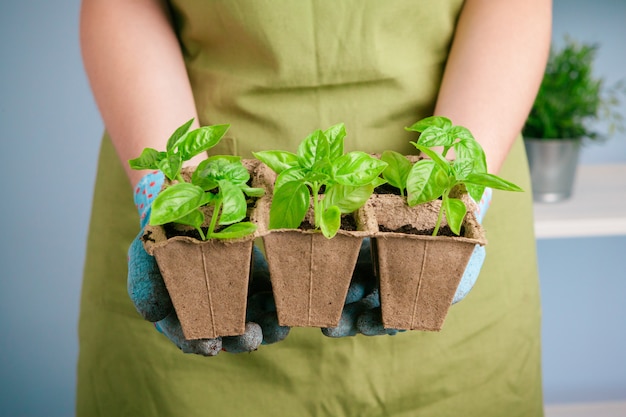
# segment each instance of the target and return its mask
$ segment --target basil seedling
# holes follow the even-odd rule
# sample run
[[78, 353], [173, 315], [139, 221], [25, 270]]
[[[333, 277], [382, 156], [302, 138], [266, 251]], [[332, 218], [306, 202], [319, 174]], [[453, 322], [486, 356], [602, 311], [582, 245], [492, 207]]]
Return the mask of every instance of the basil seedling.
[[[240, 222], [245, 218], [247, 211], [246, 197], [261, 197], [265, 191], [260, 188], [251, 188], [247, 184], [250, 178], [249, 172], [243, 165], [239, 156], [213, 156], [201, 162], [192, 173], [191, 182], [186, 182], [181, 175], [182, 163], [215, 146], [227, 131], [229, 125], [204, 126], [189, 132], [193, 119], [176, 130], [168, 140], [165, 153], [149, 148], [144, 149], [140, 157], [129, 161], [132, 169], [160, 169], [168, 179], [174, 183], [163, 190], [152, 202], [150, 224], [155, 226], [170, 223], [177, 223], [191, 226], [196, 229], [203, 240], [214, 238], [221, 239], [229, 239], [242, 237], [254, 232], [257, 226], [250, 222]], [[206, 205], [213, 206], [212, 216], [206, 234], [201, 227], [205, 220], [201, 207]], [[222, 230], [216, 231], [217, 225], [230, 225]]]
[[309, 208], [311, 197], [313, 202], [315, 229], [320, 229], [325, 237], [331, 238], [337, 234], [341, 224], [341, 215], [354, 212], [366, 202], [373, 192], [374, 188], [385, 182], [379, 176], [387, 164], [363, 152], [355, 151], [344, 154], [344, 140], [346, 133], [344, 124], [340, 123], [324, 131], [316, 130], [306, 137], [300, 144], [296, 153], [275, 150], [258, 152], [253, 155], [278, 174], [275, 184], [272, 205], [270, 209], [270, 229], [291, 228], [298, 228], [304, 219]]
[[[393, 151], [385, 151], [380, 158], [389, 163], [382, 176], [392, 185], [400, 189], [401, 196], [406, 189], [407, 205], [412, 206], [442, 198], [442, 204], [432, 236], [438, 234], [444, 212], [453, 233], [459, 235], [462, 223], [468, 210], [462, 200], [450, 196], [451, 190], [458, 186], [463, 185], [474, 200], [479, 201], [486, 187], [508, 191], [523, 191], [520, 187], [495, 175], [487, 173], [485, 153], [470, 131], [463, 126], [454, 126], [448, 118], [433, 115], [420, 121], [405, 129], [421, 133], [418, 142], [411, 142], [415, 147], [429, 158], [420, 160], [410, 166], [410, 162], [404, 156]], [[456, 158], [450, 161], [445, 158], [450, 149], [454, 150]], [[441, 152], [431, 149], [434, 147], [442, 148]]]

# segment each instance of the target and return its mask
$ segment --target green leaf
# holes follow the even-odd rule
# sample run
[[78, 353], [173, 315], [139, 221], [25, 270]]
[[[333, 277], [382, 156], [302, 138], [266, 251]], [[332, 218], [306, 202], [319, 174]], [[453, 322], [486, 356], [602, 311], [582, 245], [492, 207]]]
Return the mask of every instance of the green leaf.
[[457, 162], [471, 161], [473, 165], [472, 172], [487, 172], [486, 156], [479, 142], [472, 140], [460, 140], [454, 144], [455, 158]]
[[448, 197], [443, 198], [443, 205], [445, 210], [445, 214], [450, 228], [455, 235], [460, 235], [461, 226], [467, 212], [467, 209], [465, 205], [462, 200]]
[[420, 134], [419, 141], [420, 144], [426, 147], [431, 147], [440, 146], [449, 147], [453, 145], [454, 139], [448, 133], [448, 129], [443, 128], [435, 126], [431, 126], [426, 129]]
[[158, 152], [157, 150], [150, 148], [145, 148], [139, 157], [128, 161], [131, 168], [135, 170], [153, 169], [159, 169], [159, 162], [166, 157], [166, 152]]
[[331, 162], [329, 158], [322, 158], [314, 163], [314, 164], [306, 174], [305, 179], [310, 182], [315, 182], [329, 184], [332, 182], [332, 169]]
[[225, 156], [213, 156], [201, 162], [192, 175], [192, 183], [201, 186], [206, 190], [214, 189], [217, 182], [223, 179], [227, 180], [234, 184], [241, 185], [245, 185], [250, 178], [249, 172], [243, 165], [239, 157]]
[[212, 233], [208, 238], [225, 239], [234, 239], [244, 237], [253, 233], [257, 230], [257, 226], [250, 222], [241, 222], [229, 226], [221, 231]]
[[427, 117], [417, 122], [410, 127], [405, 128], [406, 130], [413, 131], [422, 132], [428, 128], [434, 126], [439, 128], [446, 129], [452, 127], [452, 123], [450, 119], [440, 116], [430, 116], [432, 117]]
[[462, 126], [454, 126], [450, 128], [448, 132], [449, 136], [454, 139], [475, 141], [475, 139], [473, 135], [470, 130]]
[[342, 156], [333, 162], [332, 167], [332, 174], [333, 178], [337, 183], [345, 185], [358, 186], [364, 185], [370, 183], [383, 172], [387, 165], [387, 163], [372, 156], [364, 152], [354, 151]]
[[475, 200], [476, 201], [480, 201], [484, 192], [485, 188], [485, 186], [468, 183], [464, 179], [464, 183], [467, 191], [471, 198]]
[[324, 210], [320, 220], [320, 228], [324, 236], [329, 239], [335, 236], [339, 229], [341, 225], [341, 212], [339, 208], [335, 206], [331, 206]]
[[[218, 198], [218, 194], [215, 194], [211, 192], [205, 192], [202, 201], [201, 206], [210, 205], [215, 204]], [[217, 182], [216, 185], [214, 188], [218, 187], [217, 186]]]
[[452, 165], [452, 170], [457, 181], [462, 181], [472, 172], [473, 168], [473, 162], [465, 160], [466, 161], [455, 161]]
[[384, 179], [391, 185], [401, 190], [401, 193], [404, 194], [407, 178], [412, 167], [412, 163], [403, 155], [394, 151], [387, 150], [382, 153], [381, 160], [388, 164], [382, 173]]
[[170, 137], [167, 142], [166, 149], [168, 154], [173, 154], [179, 142], [188, 131], [194, 120], [194, 117], [187, 122], [175, 130], [175, 131]]
[[330, 149], [330, 157], [331, 161], [338, 158], [344, 154], [344, 139], [346, 135], [346, 132], [344, 123], [340, 123], [330, 127], [324, 131], [329, 143]]
[[294, 153], [283, 151], [261, 151], [261, 152], [252, 153], [256, 158], [265, 164], [271, 169], [278, 174], [287, 169], [297, 167], [299, 166], [298, 156]]
[[158, 163], [160, 169], [165, 175], [165, 176], [171, 180], [175, 180], [181, 172], [182, 166], [182, 162], [180, 155], [176, 154], [168, 155]]
[[250, 174], [244, 165], [240, 161], [234, 162], [229, 161], [229, 163], [224, 165], [222, 170], [222, 174], [220, 178], [225, 179], [236, 185], [241, 186], [245, 186], [250, 179]]
[[372, 181], [371, 185], [375, 188], [384, 184], [388, 182], [387, 181], [381, 177], [377, 177]]
[[179, 153], [184, 161], [188, 160], [201, 153], [204, 152], [213, 147], [219, 142], [231, 125], [225, 124], [223, 125], [204, 126], [187, 133], [178, 142], [175, 150]]
[[249, 197], [262, 197], [265, 193], [265, 189], [261, 188], [255, 188], [244, 186], [240, 186], [240, 189]]
[[374, 184], [369, 184], [362, 186], [350, 186], [338, 184], [327, 188], [322, 203], [325, 208], [333, 206], [338, 207], [341, 213], [351, 213], [357, 210], [365, 204], [373, 192], [374, 188]]
[[176, 223], [182, 224], [194, 227], [194, 228], [199, 229], [202, 225], [205, 219], [203, 212], [198, 209], [195, 209], [186, 215], [176, 220]]
[[328, 140], [325, 135], [321, 130], [316, 130], [301, 142], [298, 148], [297, 154], [299, 158], [299, 165], [304, 168], [310, 168], [318, 161], [330, 157], [330, 146]]
[[411, 206], [435, 200], [440, 197], [443, 193], [450, 185], [447, 176], [441, 168], [433, 160], [420, 160], [414, 164], [410, 173], [407, 179], [407, 203]]
[[292, 181], [284, 184], [275, 190], [270, 211], [270, 229], [290, 228], [293, 229], [298, 228], [302, 222], [309, 208], [310, 200], [309, 189], [305, 184], [296, 181]]
[[[520, 187], [513, 183], [503, 179], [495, 175], [487, 173], [474, 173], [469, 175], [465, 180], [466, 183], [478, 185], [506, 191], [514, 191], [519, 192], [524, 191]], [[480, 198], [475, 199], [477, 202]]]
[[247, 205], [245, 196], [243, 192], [239, 187], [227, 180], [219, 180], [219, 193], [222, 200], [221, 211], [218, 224], [223, 225], [230, 224], [238, 222], [245, 218], [247, 211]]
[[[486, 156], [479, 142], [473, 139], [465, 139], [457, 142], [454, 146], [456, 157], [456, 163], [463, 163], [466, 161], [472, 162], [472, 173], [487, 173], [487, 167]], [[482, 195], [485, 187], [481, 185], [467, 183], [466, 186], [467, 191], [474, 200], [479, 201]]]
[[163, 190], [155, 199], [152, 204], [151, 208], [150, 225], [160, 225], [173, 222], [187, 215], [201, 206], [204, 199], [204, 189], [189, 183], [178, 183]]
[[440, 154], [437, 152], [419, 144], [414, 142], [410, 142], [419, 150], [426, 155], [433, 161], [445, 172], [449, 174], [451, 171], [451, 163]]
[[196, 168], [192, 174], [191, 183], [198, 186], [202, 188], [206, 191], [212, 190], [218, 187], [218, 179], [214, 174], [213, 176], [212, 162], [208, 159], [201, 162]]
[[281, 187], [286, 183], [294, 181], [300, 182], [304, 182], [305, 177], [307, 171], [297, 167], [296, 167], [285, 170], [278, 175], [276, 180], [274, 184], [274, 188], [275, 190]]

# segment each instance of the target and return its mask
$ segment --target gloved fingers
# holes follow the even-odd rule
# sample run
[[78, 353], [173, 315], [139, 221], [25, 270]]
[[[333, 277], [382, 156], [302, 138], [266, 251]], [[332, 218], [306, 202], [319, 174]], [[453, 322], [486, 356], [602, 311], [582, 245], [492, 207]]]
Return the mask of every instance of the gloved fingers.
[[146, 252], [141, 241], [142, 232], [133, 241], [129, 247], [128, 260], [128, 272], [127, 287], [128, 293], [138, 312], [148, 321], [155, 322], [162, 320], [173, 311], [173, 306], [169, 295], [155, 259]]
[[269, 271], [269, 267], [267, 261], [264, 256], [261, 250], [256, 246], [254, 246], [253, 249], [253, 260], [254, 270], [256, 271], [263, 272], [267, 272]]
[[479, 275], [486, 256], [486, 251], [484, 246], [476, 245], [464, 272], [453, 299], [452, 304], [459, 302], [467, 296], [473, 287]]
[[268, 312], [276, 312], [276, 307], [272, 291], [264, 291], [253, 294], [248, 297], [246, 315], [246, 321], [252, 321], [256, 322], [261, 316]]
[[250, 295], [248, 299], [246, 315], [246, 321], [255, 322], [261, 326], [263, 339], [263, 344], [272, 344], [283, 340], [289, 335], [290, 327], [286, 326], [280, 326], [278, 320], [274, 298], [271, 290]]
[[252, 256], [252, 273], [249, 288], [249, 294], [254, 294], [260, 292], [264, 292], [271, 291], [272, 289], [268, 263], [260, 249], [254, 246]]
[[360, 302], [364, 309], [373, 309], [379, 307], [380, 307], [381, 304], [379, 290], [376, 288], [369, 294], [363, 298]]
[[230, 336], [222, 337], [222, 349], [227, 352], [232, 353], [239, 353], [250, 352], [257, 350], [263, 340], [263, 336], [261, 327], [259, 324], [252, 322], [247, 322], [245, 326], [245, 333], [237, 336]]
[[366, 285], [363, 281], [354, 279], [351, 282], [347, 292], [345, 303], [347, 305], [351, 304], [360, 300], [365, 296], [366, 289]]
[[326, 336], [336, 338], [356, 335], [359, 331], [357, 324], [357, 320], [363, 313], [375, 308], [380, 307], [380, 297], [377, 289], [358, 301], [345, 305], [340, 318], [338, 325], [334, 327], [321, 328], [322, 333]]
[[168, 316], [159, 322], [155, 323], [155, 327], [176, 345], [180, 349], [185, 353], [191, 353], [206, 356], [216, 356], [222, 349], [222, 339], [218, 337], [214, 339], [208, 339], [186, 340], [184, 337], [181, 325], [176, 313], [173, 311]]
[[388, 335], [393, 336], [400, 331], [396, 329], [385, 329], [382, 322], [382, 313], [380, 307], [367, 310], [360, 314], [356, 322], [356, 326], [359, 332], [365, 336]]
[[142, 177], [135, 188], [134, 193], [134, 201], [140, 216], [140, 224], [142, 229], [145, 227], [149, 220], [150, 214], [150, 209], [152, 202], [156, 197], [160, 191], [164, 182], [165, 176], [161, 171], [156, 170]]
[[490, 187], [486, 187], [480, 200], [480, 201], [476, 202], [477, 206], [475, 213], [478, 223], [482, 224], [482, 222], [491, 203], [493, 191]]
[[338, 325], [335, 327], [329, 327], [321, 329], [322, 334], [328, 337], [335, 338], [353, 336], [357, 334], [356, 321], [359, 313], [363, 311], [362, 307], [356, 302], [344, 306]]
[[377, 286], [377, 283], [373, 268], [371, 245], [370, 237], [363, 240], [347, 294], [345, 302], [346, 305], [357, 301], [363, 298], [366, 294], [370, 294]]
[[276, 311], [268, 311], [258, 317], [256, 322], [261, 326], [263, 338], [262, 344], [267, 345], [279, 342], [285, 339], [289, 334], [291, 328], [288, 326], [281, 326], [279, 323]]
[[369, 262], [371, 263], [372, 259], [371, 248], [371, 240], [369, 237], [365, 237], [362, 241], [358, 257], [358, 263], [362, 263]]
[[[486, 251], [484, 246], [476, 245], [466, 267], [453, 299], [452, 304], [456, 304], [465, 298], [472, 289], [477, 280], [486, 256]], [[481, 198], [477, 203], [477, 207], [475, 213], [478, 222], [481, 224], [491, 203], [493, 191], [490, 187], [486, 187]]]

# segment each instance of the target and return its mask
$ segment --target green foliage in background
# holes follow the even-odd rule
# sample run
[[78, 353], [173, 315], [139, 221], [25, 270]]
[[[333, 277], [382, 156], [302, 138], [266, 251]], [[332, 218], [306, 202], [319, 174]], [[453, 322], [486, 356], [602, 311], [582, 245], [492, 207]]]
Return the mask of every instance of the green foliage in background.
[[[523, 130], [524, 136], [530, 138], [556, 139], [585, 138], [594, 140], [606, 138], [617, 130], [623, 131], [624, 116], [614, 110], [620, 105], [619, 97], [626, 92], [626, 85], [621, 81], [610, 88], [605, 87], [605, 79], [593, 76], [593, 64], [599, 48], [598, 44], [580, 43], [566, 36], [564, 46], [560, 49], [552, 48], [544, 76], [537, 96]], [[607, 134], [602, 133], [593, 128], [592, 123], [600, 120], [608, 122]]]

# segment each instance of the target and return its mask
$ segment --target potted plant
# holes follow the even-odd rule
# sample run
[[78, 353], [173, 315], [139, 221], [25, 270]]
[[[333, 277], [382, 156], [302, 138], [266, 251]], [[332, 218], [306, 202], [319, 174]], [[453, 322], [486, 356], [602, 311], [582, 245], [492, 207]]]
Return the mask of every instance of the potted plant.
[[[446, 117], [429, 117], [416, 123], [406, 130], [420, 132], [419, 142], [411, 142], [425, 157], [421, 158], [409, 158], [394, 151], [384, 151], [380, 158], [388, 164], [382, 174], [387, 183], [398, 190], [397, 194], [375, 193], [366, 206], [373, 211], [379, 229], [374, 235], [374, 247], [376, 270], [379, 278], [383, 324], [385, 328], [423, 330], [440, 330], [466, 266], [476, 246], [486, 244], [484, 231], [475, 216], [475, 202], [480, 199], [486, 187], [511, 191], [522, 191], [519, 187], [495, 175], [488, 174], [484, 152], [469, 130], [460, 126], [454, 126]], [[447, 160], [446, 155], [453, 148], [455, 160]], [[434, 151], [435, 146], [442, 151]]]
[[344, 139], [346, 132], [343, 124], [337, 124], [324, 131], [316, 130], [307, 136], [300, 144], [296, 153], [275, 150], [258, 152], [253, 155], [271, 169], [276, 176], [272, 183], [272, 197], [264, 208], [265, 218], [269, 219], [269, 232], [263, 237], [278, 314], [279, 322], [282, 326], [334, 327], [338, 323], [363, 238], [373, 232], [373, 224], [362, 209], [376, 186], [383, 181], [378, 177], [387, 164], [365, 153], [356, 151], [344, 153]]
[[166, 180], [161, 191], [152, 203], [149, 224], [144, 231], [143, 240], [146, 251], [155, 257], [179, 319], [186, 339], [200, 339], [243, 334], [245, 330], [245, 310], [254, 238], [258, 236], [258, 223], [254, 211], [254, 202], [264, 195], [264, 189], [250, 183], [250, 179], [259, 163], [252, 160], [243, 161], [237, 156], [212, 156], [194, 168], [181, 168], [184, 162], [216, 145], [228, 129], [229, 125], [204, 126], [189, 132], [192, 119], [175, 131], [169, 139], [164, 153], [147, 147], [138, 158], [128, 161], [132, 169], [159, 169], [164, 173]]
[[579, 43], [567, 36], [561, 49], [552, 48], [539, 91], [523, 129], [524, 138], [530, 168], [534, 200], [540, 202], [556, 202], [566, 200], [571, 196], [582, 140], [598, 141], [608, 137], [594, 128], [594, 122], [603, 120], [608, 122], [609, 134], [616, 130], [623, 130], [623, 117], [613, 109], [619, 104], [618, 95], [624, 92], [624, 84], [620, 82], [610, 88], [606, 88], [604, 79], [593, 75], [593, 66], [599, 46], [595, 44]]

